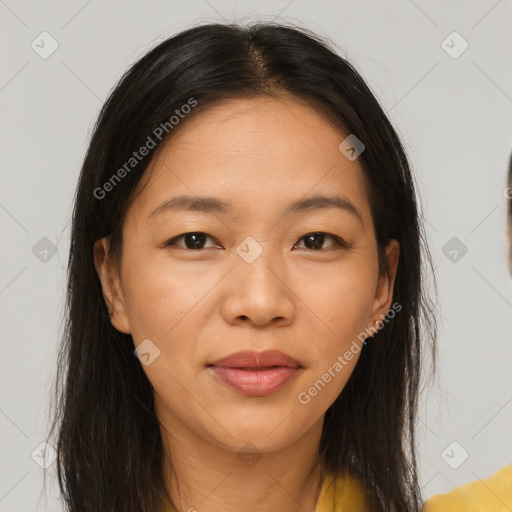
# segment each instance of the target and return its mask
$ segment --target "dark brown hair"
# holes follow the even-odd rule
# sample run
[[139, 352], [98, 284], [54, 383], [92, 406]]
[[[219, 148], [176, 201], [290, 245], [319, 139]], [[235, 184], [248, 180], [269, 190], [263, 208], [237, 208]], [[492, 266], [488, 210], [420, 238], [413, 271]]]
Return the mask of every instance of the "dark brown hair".
[[[65, 332], [62, 338], [55, 389], [55, 411], [50, 436], [57, 431], [56, 445], [59, 484], [69, 512], [161, 512], [167, 492], [163, 480], [163, 442], [154, 408], [152, 387], [134, 353], [133, 338], [116, 330], [111, 324], [93, 261], [93, 243], [110, 234], [112, 254], [119, 258], [123, 220], [128, 207], [154, 152], [147, 156], [110, 188], [104, 199], [97, 193], [143, 144], [152, 133], [192, 98], [198, 103], [181, 123], [219, 100], [285, 93], [322, 106], [324, 112], [363, 142], [366, 150], [358, 157], [367, 181], [382, 274], [389, 271], [384, 249], [389, 239], [397, 239], [401, 250], [392, 299], [403, 307], [389, 324], [379, 330], [365, 347], [345, 388], [326, 413], [319, 454], [326, 471], [336, 474], [347, 472], [361, 480], [379, 511], [420, 512], [422, 504], [417, 472], [415, 429], [423, 350], [428, 347], [435, 368], [436, 324], [433, 302], [428, 296], [422, 280], [433, 265], [424, 239], [422, 219], [408, 160], [400, 139], [374, 95], [354, 67], [323, 40], [304, 29], [272, 23], [256, 23], [246, 27], [234, 24], [204, 24], [184, 31], [162, 42], [136, 62], [123, 76], [107, 100], [96, 123], [81, 172], [75, 198], [69, 260]], [[171, 129], [159, 144], [173, 138]]]

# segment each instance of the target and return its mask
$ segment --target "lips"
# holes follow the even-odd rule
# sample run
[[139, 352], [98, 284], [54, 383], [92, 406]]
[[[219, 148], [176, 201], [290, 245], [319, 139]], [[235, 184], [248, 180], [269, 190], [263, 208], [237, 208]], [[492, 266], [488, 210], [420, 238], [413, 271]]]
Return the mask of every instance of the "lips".
[[267, 396], [277, 392], [298, 375], [302, 367], [295, 359], [277, 350], [271, 350], [258, 353], [253, 351], [244, 351], [233, 354], [209, 364], [208, 368], [220, 381], [239, 392], [251, 396]]
[[300, 367], [299, 363], [292, 357], [278, 350], [268, 350], [263, 352], [247, 351], [243, 351], [235, 353], [209, 364], [209, 366], [237, 368], [266, 369], [270, 367], [283, 367], [296, 368]]

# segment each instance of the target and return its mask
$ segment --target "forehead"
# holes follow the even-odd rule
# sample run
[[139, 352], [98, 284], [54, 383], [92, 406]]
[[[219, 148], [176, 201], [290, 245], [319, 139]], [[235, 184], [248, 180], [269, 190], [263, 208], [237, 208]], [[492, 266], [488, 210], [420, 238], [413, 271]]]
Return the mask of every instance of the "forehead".
[[285, 204], [297, 199], [320, 194], [339, 195], [348, 198], [362, 210], [367, 208], [367, 186], [363, 171], [357, 160], [351, 161], [337, 148], [348, 134], [328, 120], [318, 108], [304, 100], [288, 96], [278, 98], [264, 97], [225, 100], [209, 107], [182, 122], [155, 156], [148, 169], [147, 179], [138, 204], [148, 216], [156, 205], [174, 195], [189, 195], [225, 197], [233, 206], [233, 213], [249, 205], [265, 208]]
[[[340, 123], [335, 124], [324, 115], [325, 108], [309, 100], [284, 93], [278, 97], [260, 96], [245, 98], [224, 99], [207, 107], [189, 119], [185, 119], [177, 133], [173, 134], [174, 144], [170, 141], [170, 149], [180, 150], [180, 146], [197, 144], [199, 139], [211, 150], [218, 148], [220, 157], [232, 153], [242, 156], [251, 151], [262, 156], [280, 154], [285, 150], [291, 149], [290, 158], [296, 155], [307, 153], [313, 154], [328, 149], [336, 149], [341, 139], [347, 135]], [[245, 151], [240, 154], [241, 145]]]

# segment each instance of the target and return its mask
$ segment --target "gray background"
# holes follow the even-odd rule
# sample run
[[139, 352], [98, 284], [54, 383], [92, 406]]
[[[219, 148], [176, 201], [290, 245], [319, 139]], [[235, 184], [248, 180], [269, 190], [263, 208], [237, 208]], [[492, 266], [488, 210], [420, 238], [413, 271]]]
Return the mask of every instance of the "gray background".
[[[421, 480], [427, 497], [479, 478], [485, 478], [512, 461], [512, 385], [512, 281], [506, 267], [506, 171], [511, 145], [512, 78], [509, 65], [512, 61], [511, 0], [453, 1], [400, 0], [392, 1], [247, 1], [197, 0], [180, 3], [168, 1], [74, 1], [49, 2], [0, 0], [0, 32], [2, 39], [2, 65], [0, 71], [0, 101], [2, 112], [0, 219], [3, 244], [0, 283], [1, 330], [0, 387], [0, 511], [60, 510], [55, 482], [55, 463], [45, 471], [50, 478], [46, 500], [42, 492], [44, 470], [30, 457], [46, 436], [48, 400], [55, 366], [57, 340], [61, 328], [72, 199], [80, 167], [94, 121], [107, 94], [130, 64], [161, 40], [194, 24], [210, 21], [277, 20], [299, 24], [333, 40], [366, 79], [401, 134], [413, 165], [427, 221], [427, 230], [439, 283], [440, 323], [440, 365], [438, 378], [422, 395], [419, 435]], [[441, 43], [456, 30], [470, 46], [455, 59], [446, 52]], [[45, 30], [58, 44], [57, 50], [45, 59], [30, 46], [34, 40], [39, 52], [51, 50], [49, 36], [38, 36]], [[452, 34], [443, 45], [454, 54], [463, 49], [462, 41]]]

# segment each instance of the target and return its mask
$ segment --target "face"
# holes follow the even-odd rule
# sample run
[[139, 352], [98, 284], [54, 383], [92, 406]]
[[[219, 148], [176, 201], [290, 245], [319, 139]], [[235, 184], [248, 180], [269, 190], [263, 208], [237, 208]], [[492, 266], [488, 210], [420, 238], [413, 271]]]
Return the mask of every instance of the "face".
[[[366, 328], [372, 327], [390, 308], [394, 277], [398, 260], [398, 244], [393, 240], [386, 249], [392, 272], [391, 280], [379, 275], [376, 242], [363, 171], [357, 160], [350, 161], [337, 148], [345, 136], [312, 107], [291, 97], [230, 100], [213, 106], [182, 124], [150, 164], [147, 186], [129, 207], [124, 225], [120, 272], [103, 257], [108, 250], [107, 238], [95, 244], [95, 263], [102, 282], [105, 298], [113, 311], [112, 324], [120, 331], [131, 334], [136, 347], [144, 341], [146, 364], [142, 366], [153, 387], [158, 417], [170, 429], [180, 426], [210, 442], [235, 451], [249, 441], [262, 452], [278, 449], [305, 435], [316, 424], [343, 389], [361, 354], [354, 349], [339, 371], [333, 369]], [[269, 357], [265, 370], [236, 370], [209, 365], [239, 351], [261, 352], [278, 349], [296, 364]], [[224, 207], [199, 201], [206, 197], [224, 203]], [[328, 372], [316, 392], [307, 391]], [[324, 196], [332, 200], [320, 199], [292, 206], [298, 202]], [[184, 195], [195, 201], [170, 201]], [[231, 362], [235, 367], [253, 359]]]

